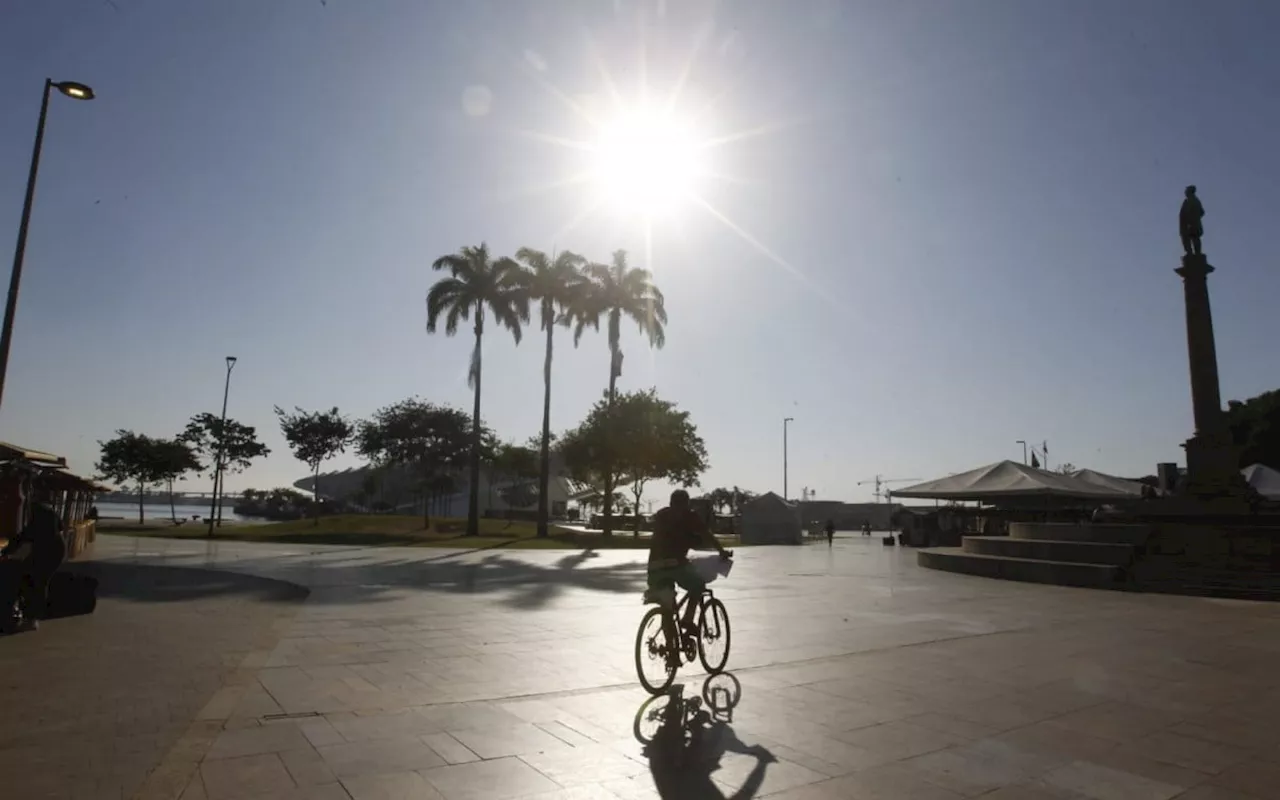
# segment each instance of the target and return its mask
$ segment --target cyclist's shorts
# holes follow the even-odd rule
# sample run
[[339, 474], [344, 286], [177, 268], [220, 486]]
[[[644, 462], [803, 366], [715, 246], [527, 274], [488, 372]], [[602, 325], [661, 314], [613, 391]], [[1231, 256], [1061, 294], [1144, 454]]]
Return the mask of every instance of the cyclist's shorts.
[[701, 593], [706, 587], [706, 583], [691, 564], [686, 563], [681, 565], [666, 567], [651, 567], [648, 571], [648, 587], [656, 593], [665, 593], [673, 589], [677, 585], [689, 592], [694, 594]]

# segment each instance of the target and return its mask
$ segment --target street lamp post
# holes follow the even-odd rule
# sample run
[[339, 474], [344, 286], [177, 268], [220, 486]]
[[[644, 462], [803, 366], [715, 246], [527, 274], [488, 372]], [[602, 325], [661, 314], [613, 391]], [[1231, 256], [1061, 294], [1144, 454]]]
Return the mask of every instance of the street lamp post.
[[229, 384], [232, 370], [237, 360], [237, 357], [226, 357], [226, 375], [220, 427], [218, 433], [212, 501], [208, 527], [208, 536], [212, 537], [216, 518], [218, 517], [219, 501], [219, 490], [222, 471], [222, 464], [226, 434], [226, 426], [227, 406], [229, 394]]
[[1022, 445], [1023, 451], [1023, 455], [1024, 465], [1028, 464], [1027, 463], [1027, 442], [1024, 440], [1017, 440], [1015, 443]]
[[788, 424], [795, 419], [787, 416], [783, 421], [784, 445], [783, 459], [784, 477], [784, 488], [783, 499], [788, 500]]
[[33, 203], [51, 87], [56, 88], [63, 94], [74, 99], [89, 100], [94, 98], [93, 90], [84, 84], [68, 81], [56, 83], [46, 78], [41, 104], [19, 229], [0, 339], [0, 400], [2, 400], [10, 350], [30, 218]]

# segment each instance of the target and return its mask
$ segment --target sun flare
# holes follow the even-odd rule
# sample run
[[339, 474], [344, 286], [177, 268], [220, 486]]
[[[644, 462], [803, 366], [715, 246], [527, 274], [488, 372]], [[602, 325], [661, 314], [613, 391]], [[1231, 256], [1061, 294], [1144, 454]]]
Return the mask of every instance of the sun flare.
[[670, 113], [647, 108], [620, 111], [598, 127], [596, 138], [590, 150], [592, 158], [592, 177], [604, 201], [619, 211], [661, 215], [679, 207], [696, 191], [698, 179], [704, 170], [699, 140], [689, 126]]

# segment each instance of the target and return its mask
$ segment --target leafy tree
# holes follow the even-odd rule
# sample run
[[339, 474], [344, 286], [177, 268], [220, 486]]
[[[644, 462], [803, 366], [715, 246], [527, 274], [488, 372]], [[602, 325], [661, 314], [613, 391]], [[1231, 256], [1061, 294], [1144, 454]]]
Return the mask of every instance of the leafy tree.
[[475, 341], [468, 380], [474, 391], [474, 402], [471, 431], [470, 478], [467, 536], [479, 536], [479, 491], [481, 456], [481, 405], [482, 341], [486, 311], [490, 312], [498, 324], [510, 330], [518, 345], [521, 338], [521, 325], [528, 320], [528, 296], [520, 266], [509, 258], [491, 259], [486, 244], [475, 247], [464, 247], [457, 253], [440, 257], [431, 265], [434, 270], [447, 270], [450, 275], [437, 281], [427, 294], [427, 331], [433, 334], [442, 320], [447, 337], [455, 335], [460, 321], [470, 320], [473, 313]]
[[203, 467], [190, 445], [179, 437], [174, 439], [153, 439], [151, 445], [156, 463], [156, 472], [158, 479], [166, 484], [171, 510], [171, 520], [176, 525], [177, 521], [174, 497], [174, 483], [189, 472], [200, 472]]
[[491, 475], [491, 486], [495, 475], [509, 483], [514, 481], [520, 483], [514, 486], [509, 485], [499, 491], [506, 507], [527, 505], [527, 503], [514, 502], [513, 492], [528, 492], [527, 485], [522, 482], [540, 478], [539, 452], [534, 448], [513, 443], [500, 443], [497, 448], [493, 460], [493, 475]]
[[[625, 316], [634, 321], [653, 347], [661, 348], [665, 343], [665, 327], [667, 320], [664, 296], [653, 283], [651, 274], [647, 270], [629, 267], [625, 250], [614, 252], [611, 265], [589, 264], [584, 271], [591, 283], [583, 311], [575, 323], [575, 341], [579, 339], [586, 325], [598, 327], [602, 316], [606, 322], [611, 364], [606, 400], [612, 403], [616, 395], [616, 382], [622, 371], [623, 356], [620, 343], [622, 321]], [[603, 491], [605, 499], [603, 510], [604, 536], [610, 536], [612, 531], [612, 497], [614, 486], [614, 469], [605, 469]]]
[[241, 503], [236, 506], [247, 514], [273, 520], [296, 519], [307, 513], [313, 501], [302, 493], [290, 488], [277, 488], [269, 491], [264, 491], [249, 489], [242, 492]]
[[735, 512], [736, 501], [734, 490], [721, 487], [717, 487], [703, 497], [718, 511], [726, 510], [731, 514]]
[[732, 502], [730, 508], [732, 514], [738, 514], [741, 510], [743, 505], [758, 496], [757, 493], [747, 490], [740, 489], [737, 485], [732, 488]]
[[1280, 390], [1271, 390], [1244, 401], [1229, 401], [1226, 414], [1234, 445], [1240, 448], [1240, 468], [1259, 463], [1280, 470]]
[[313, 504], [315, 524], [319, 524], [318, 476], [320, 467], [323, 462], [345, 451], [346, 447], [353, 439], [355, 432], [352, 423], [340, 413], [337, 407], [324, 411], [308, 412], [298, 407], [290, 414], [277, 405], [274, 410], [280, 422], [281, 429], [295, 457], [309, 466], [313, 477]]
[[[580, 426], [564, 436], [564, 454], [569, 472], [586, 480], [618, 470], [616, 476], [631, 484], [635, 510], [639, 508], [645, 485], [651, 480], [664, 480], [684, 486], [697, 485], [700, 474], [708, 468], [706, 448], [687, 412], [679, 411], [675, 403], [658, 398], [654, 389], [619, 395], [612, 403], [607, 397], [597, 403]], [[639, 535], [639, 515], [634, 518], [634, 534]]]
[[456, 491], [456, 481], [452, 475], [444, 473], [438, 473], [427, 479], [423, 485], [424, 497], [429, 498], [438, 515], [440, 511], [440, 500], [445, 497], [450, 496]]
[[377, 467], [371, 467], [366, 472], [361, 482], [361, 493], [365, 499], [366, 510], [372, 508], [375, 496], [381, 498], [381, 492], [383, 484], [383, 470]]
[[1055, 471], [1060, 474], [1069, 475], [1078, 469], [1075, 465], [1069, 462], [1064, 462], [1058, 466], [1058, 467]]
[[[551, 380], [554, 346], [554, 331], [557, 325], [566, 326], [580, 322], [589, 324], [590, 284], [582, 271], [586, 259], [567, 250], [549, 259], [545, 253], [529, 248], [521, 248], [516, 258], [526, 266], [525, 282], [529, 298], [538, 305], [540, 327], [546, 337], [543, 373], [544, 385], [542, 428], [539, 443], [539, 464], [537, 536], [546, 537], [549, 533], [549, 501], [551, 434], [550, 428]], [[580, 328], [575, 345], [580, 337]]]
[[464, 412], [445, 406], [439, 406], [414, 397], [377, 410], [371, 419], [360, 424], [356, 442], [357, 452], [380, 466], [399, 465], [419, 471], [424, 494], [424, 527], [430, 527], [430, 512], [425, 500], [428, 484], [435, 475], [450, 473], [460, 467], [472, 446], [472, 424]]
[[[233, 419], [226, 419], [224, 428], [222, 418], [211, 413], [205, 412], [193, 416], [183, 432], [178, 438], [190, 445], [198, 458], [207, 460], [207, 469], [214, 474], [218, 474], [218, 460], [220, 455], [222, 464], [222, 474], [215, 489], [220, 497], [225, 473], [240, 473], [248, 469], [254, 459], [267, 456], [271, 451], [266, 445], [258, 441], [255, 427], [243, 424]], [[216, 513], [220, 524], [223, 504], [219, 503]]]
[[144, 524], [144, 500], [146, 487], [164, 481], [166, 474], [166, 468], [157, 439], [127, 430], [117, 430], [115, 438], [99, 444], [101, 449], [100, 458], [95, 467], [103, 479], [121, 484], [136, 482], [138, 487], [139, 525]]

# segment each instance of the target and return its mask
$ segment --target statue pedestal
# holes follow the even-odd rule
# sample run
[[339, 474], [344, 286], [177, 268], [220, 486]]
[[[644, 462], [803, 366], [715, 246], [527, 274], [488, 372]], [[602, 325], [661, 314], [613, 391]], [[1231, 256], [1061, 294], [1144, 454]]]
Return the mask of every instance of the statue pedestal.
[[1185, 443], [1187, 474], [1184, 495], [1196, 501], [1218, 500], [1230, 507], [1245, 502], [1250, 495], [1249, 488], [1239, 471], [1239, 450], [1233, 444], [1221, 401], [1215, 342], [1206, 277], [1214, 271], [1203, 254], [1183, 255], [1182, 266], [1174, 271], [1183, 279], [1190, 379], [1196, 434]]
[[1187, 480], [1184, 493], [1204, 499], [1233, 497], [1243, 499], [1248, 496], [1249, 485], [1238, 469], [1239, 449], [1232, 444], [1229, 432], [1223, 430], [1207, 433], [1198, 433], [1182, 445], [1186, 452]]

